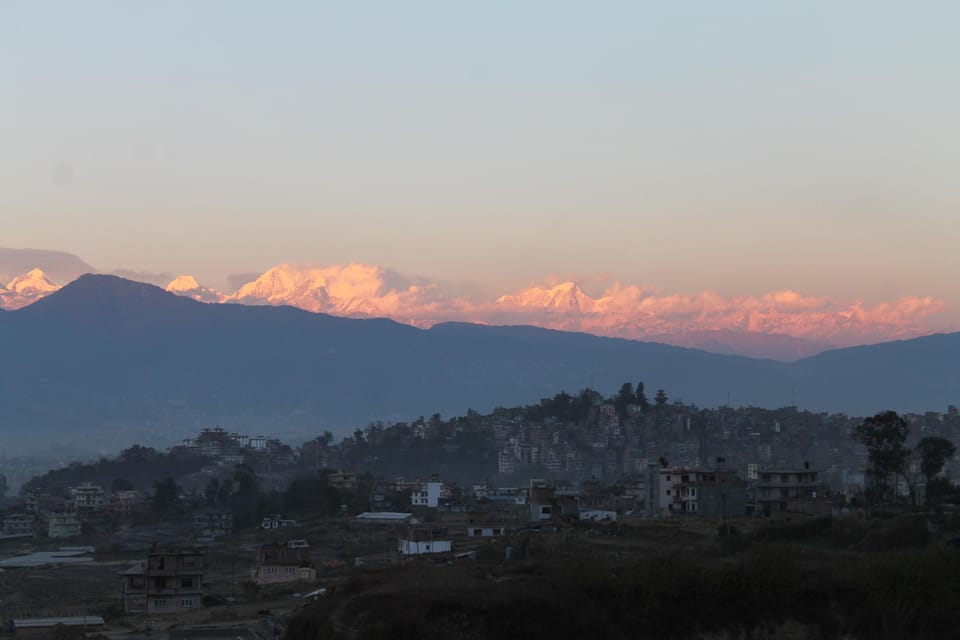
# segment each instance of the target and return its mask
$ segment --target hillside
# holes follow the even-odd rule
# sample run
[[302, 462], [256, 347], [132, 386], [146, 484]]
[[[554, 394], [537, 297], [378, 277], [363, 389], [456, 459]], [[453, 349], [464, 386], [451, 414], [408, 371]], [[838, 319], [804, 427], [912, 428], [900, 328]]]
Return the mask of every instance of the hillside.
[[10, 446], [53, 436], [103, 433], [107, 428], [150, 429], [163, 435], [173, 426], [220, 422], [251, 425], [273, 432], [317, 434], [322, 428], [341, 432], [374, 420], [406, 419], [439, 411], [448, 414], [535, 401], [558, 391], [591, 387], [611, 392], [625, 380], [645, 380], [648, 389], [666, 388], [672, 397], [709, 407], [729, 400], [736, 405], [782, 406], [790, 402], [792, 391], [802, 407], [865, 414], [888, 406], [901, 410], [941, 409], [959, 397], [956, 373], [950, 372], [960, 348], [960, 334], [830, 352], [791, 365], [656, 344], [525, 327], [496, 327], [451, 323], [424, 330], [386, 320], [345, 319], [286, 307], [205, 304], [147, 285], [112, 276], [86, 275], [27, 308], [0, 314], [0, 427]]

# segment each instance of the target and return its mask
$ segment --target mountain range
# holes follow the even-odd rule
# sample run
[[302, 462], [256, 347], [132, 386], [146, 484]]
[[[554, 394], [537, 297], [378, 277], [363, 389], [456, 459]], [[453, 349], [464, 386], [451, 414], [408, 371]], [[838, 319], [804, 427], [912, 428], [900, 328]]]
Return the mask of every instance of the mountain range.
[[562, 390], [573, 391], [589, 386], [610, 394], [625, 381], [644, 381], [648, 389], [664, 388], [670, 397], [711, 407], [729, 401], [734, 405], [783, 406], [794, 400], [803, 408], [865, 415], [886, 408], [915, 411], [940, 410], [960, 399], [960, 334], [935, 335], [911, 340], [830, 351], [792, 363], [717, 354], [674, 346], [522, 326], [488, 326], [464, 323], [437, 323], [427, 330], [386, 319], [345, 318], [284, 306], [202, 303], [155, 286], [106, 275], [86, 275], [27, 306], [0, 314], [0, 445], [10, 447], [49, 438], [79, 438], [125, 430], [137, 437], [146, 432], [170, 436], [178, 430], [217, 422], [258, 431], [313, 435], [327, 428], [340, 433], [373, 420], [408, 419], [438, 411], [447, 415], [535, 401]]
[[[840, 306], [824, 298], [809, 297], [787, 290], [756, 296], [726, 298], [707, 292], [694, 295], [664, 295], [649, 287], [623, 286], [615, 283], [597, 296], [588, 295], [577, 282], [567, 281], [545, 286], [536, 285], [495, 298], [480, 299], [426, 278], [407, 276], [380, 266], [356, 263], [319, 267], [279, 264], [240, 283], [231, 295], [200, 284], [193, 276], [124, 272], [116, 274], [164, 285], [169, 292], [203, 302], [293, 306], [310, 311], [355, 318], [384, 317], [424, 329], [448, 321], [501, 325], [532, 325], [552, 329], [665, 343], [721, 353], [794, 361], [832, 348], [914, 337], [931, 333], [923, 320], [943, 308], [942, 302], [929, 298], [910, 298], [868, 306], [857, 302]], [[34, 267], [23, 274], [0, 280], [0, 308], [21, 308], [58, 289], [62, 281]], [[25, 259], [52, 260], [61, 273], [70, 273], [86, 264], [51, 252], [9, 254], [0, 251], [0, 274], [22, 265]]]

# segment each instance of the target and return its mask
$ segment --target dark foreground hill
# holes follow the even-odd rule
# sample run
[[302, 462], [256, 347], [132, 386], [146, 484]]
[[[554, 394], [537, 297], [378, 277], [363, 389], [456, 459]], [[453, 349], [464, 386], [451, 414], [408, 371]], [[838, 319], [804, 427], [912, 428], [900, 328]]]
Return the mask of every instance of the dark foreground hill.
[[382, 319], [363, 320], [340, 318], [290, 308], [202, 304], [148, 285], [111, 276], [87, 275], [29, 307], [0, 315], [0, 436], [4, 441], [101, 431], [116, 425], [154, 427], [176, 424], [258, 424], [314, 434], [323, 429], [351, 429], [373, 420], [407, 419], [436, 412], [447, 414], [532, 402], [561, 390], [575, 391], [590, 386], [609, 394], [625, 381], [644, 381], [649, 391], [663, 387], [671, 397], [707, 406], [724, 403], [781, 406], [790, 403], [792, 392], [805, 408], [866, 413], [889, 407], [902, 410], [940, 409], [960, 399], [955, 363], [960, 355], [960, 334], [830, 352], [792, 364], [722, 355], [664, 345], [522, 327], [494, 327], [445, 323], [426, 331]]

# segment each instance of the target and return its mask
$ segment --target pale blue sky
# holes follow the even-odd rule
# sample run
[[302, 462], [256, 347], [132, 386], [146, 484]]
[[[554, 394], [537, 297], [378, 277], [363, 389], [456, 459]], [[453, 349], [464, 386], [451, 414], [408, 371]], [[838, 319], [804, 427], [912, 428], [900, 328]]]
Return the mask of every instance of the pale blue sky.
[[665, 290], [748, 294], [791, 287], [809, 294], [882, 300], [907, 295], [935, 295], [957, 308], [956, 274], [960, 272], [960, 4], [953, 2], [341, 2], [58, 2], [0, 1], [0, 246], [66, 249], [99, 267], [184, 272], [221, 287], [227, 273], [257, 271], [282, 261], [326, 263], [365, 261], [434, 277], [475, 282], [501, 293], [553, 274], [586, 278], [609, 272], [623, 282], [655, 284]]

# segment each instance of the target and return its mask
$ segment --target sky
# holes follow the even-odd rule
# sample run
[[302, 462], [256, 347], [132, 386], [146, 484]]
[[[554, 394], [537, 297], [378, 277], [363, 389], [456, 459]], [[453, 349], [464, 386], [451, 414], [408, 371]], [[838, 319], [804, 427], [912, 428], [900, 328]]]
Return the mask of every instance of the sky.
[[0, 246], [68, 250], [97, 267], [187, 273], [223, 289], [230, 273], [257, 273], [279, 263], [337, 264], [363, 262], [503, 293], [538, 283], [575, 279], [598, 293], [617, 281], [669, 293], [756, 296], [780, 290], [876, 305], [912, 295], [943, 301], [942, 323], [960, 323], [960, 179], [960, 37], [960, 4], [953, 2], [484, 2], [62, 2], [6, 0], [0, 3]]

